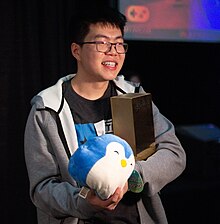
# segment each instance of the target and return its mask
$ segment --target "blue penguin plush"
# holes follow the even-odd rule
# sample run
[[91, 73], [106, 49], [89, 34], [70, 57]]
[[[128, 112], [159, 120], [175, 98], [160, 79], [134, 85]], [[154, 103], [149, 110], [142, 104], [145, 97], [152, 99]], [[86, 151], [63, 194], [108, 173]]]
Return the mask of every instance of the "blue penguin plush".
[[68, 170], [73, 179], [77, 181], [81, 185], [95, 190], [99, 197], [104, 200], [110, 197], [115, 191], [117, 187], [123, 187], [126, 182], [131, 175], [134, 169], [135, 163], [135, 158], [132, 150], [129, 144], [123, 139], [113, 134], [105, 134], [103, 135], [94, 137], [88, 140], [77, 149], [73, 154], [70, 159], [69, 163]]

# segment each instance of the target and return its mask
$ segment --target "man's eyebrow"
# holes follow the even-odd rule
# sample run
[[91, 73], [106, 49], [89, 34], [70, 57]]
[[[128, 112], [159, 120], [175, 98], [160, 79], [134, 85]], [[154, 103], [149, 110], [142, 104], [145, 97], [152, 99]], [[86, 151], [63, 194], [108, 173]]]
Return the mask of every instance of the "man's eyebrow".
[[[98, 34], [94, 37], [97, 38], [103, 38], [110, 39], [111, 37], [101, 34]], [[123, 39], [123, 37], [121, 34], [120, 36], [117, 36], [113, 39]]]

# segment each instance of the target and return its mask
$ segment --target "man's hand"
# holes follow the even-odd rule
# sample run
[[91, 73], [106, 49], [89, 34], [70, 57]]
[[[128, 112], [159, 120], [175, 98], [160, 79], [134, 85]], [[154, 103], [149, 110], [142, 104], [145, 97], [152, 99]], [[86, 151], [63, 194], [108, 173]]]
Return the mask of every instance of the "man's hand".
[[103, 200], [99, 197], [97, 195], [94, 190], [90, 190], [87, 195], [86, 200], [92, 205], [98, 208], [98, 209], [102, 208], [103, 209], [110, 210], [114, 210], [115, 208], [123, 197], [126, 192], [127, 192], [128, 188], [128, 184], [127, 182], [121, 190], [119, 187], [117, 188], [112, 196], [105, 200]]

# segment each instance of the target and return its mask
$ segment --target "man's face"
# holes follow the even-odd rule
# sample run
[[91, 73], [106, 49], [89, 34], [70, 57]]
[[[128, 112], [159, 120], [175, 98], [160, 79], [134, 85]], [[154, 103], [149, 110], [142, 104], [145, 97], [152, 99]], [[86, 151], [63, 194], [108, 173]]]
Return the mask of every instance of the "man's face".
[[[125, 54], [119, 54], [116, 52], [115, 45], [112, 45], [111, 49], [108, 53], [98, 52], [96, 48], [96, 44], [85, 44], [80, 47], [79, 52], [78, 67], [78, 71], [77, 73], [84, 77], [88, 80], [95, 81], [106, 81], [114, 79], [118, 74], [121, 69], [125, 59]], [[124, 41], [122, 35], [121, 30], [115, 27], [109, 26], [105, 26], [98, 24], [90, 26], [90, 31], [85, 38], [84, 41], [85, 42], [101, 41], [113, 43], [123, 43]]]

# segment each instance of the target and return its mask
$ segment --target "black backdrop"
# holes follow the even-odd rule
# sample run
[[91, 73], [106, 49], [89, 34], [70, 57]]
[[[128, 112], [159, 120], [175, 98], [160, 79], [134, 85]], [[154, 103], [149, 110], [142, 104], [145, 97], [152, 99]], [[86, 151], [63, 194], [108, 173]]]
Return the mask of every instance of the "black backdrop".
[[[28, 187], [28, 182], [23, 152], [23, 136], [25, 124], [30, 107], [30, 101], [34, 94], [56, 82], [59, 77], [75, 71], [75, 65], [72, 59], [67, 41], [67, 22], [73, 10], [82, 10], [90, 4], [110, 4], [114, 5], [114, 1], [37, 0], [1, 0], [0, 5], [0, 79], [1, 86], [0, 90], [1, 132], [1, 139], [0, 143], [1, 153], [0, 161], [2, 174], [0, 187], [1, 201], [1, 223], [14, 223], [18, 222], [32, 224], [36, 223], [35, 210], [29, 198]], [[208, 122], [220, 125], [219, 112], [220, 80], [219, 76], [220, 66], [219, 60], [220, 56], [220, 44], [158, 42], [130, 41], [125, 65], [123, 70], [132, 69], [140, 73], [142, 77], [143, 84], [147, 91], [152, 92], [153, 99], [163, 113], [177, 125]]]

